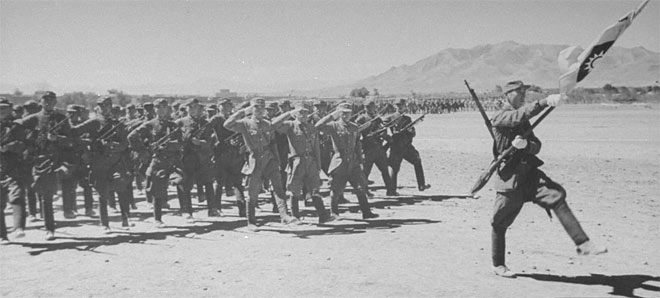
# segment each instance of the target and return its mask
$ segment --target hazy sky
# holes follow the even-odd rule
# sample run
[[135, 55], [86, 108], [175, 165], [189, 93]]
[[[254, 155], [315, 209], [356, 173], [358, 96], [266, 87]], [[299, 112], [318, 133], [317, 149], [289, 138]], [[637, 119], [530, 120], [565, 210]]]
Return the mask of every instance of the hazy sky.
[[[258, 86], [286, 85], [295, 81], [317, 80], [330, 83], [361, 78], [380, 73], [393, 66], [412, 63], [447, 48], [470, 48], [474, 46], [511, 40], [526, 44], [561, 44], [586, 46], [605, 28], [639, 4], [639, 0], [597, 1], [294, 1], [116, 1], [59, 1], [37, 2], [0, 0], [0, 79], [2, 83], [17, 85], [45, 81], [54, 86], [101, 86], [106, 88], [154, 83], [188, 83], [203, 79], [220, 79], [249, 83]], [[660, 1], [653, 0], [615, 45], [625, 47], [642, 46], [653, 51], [660, 51]]]

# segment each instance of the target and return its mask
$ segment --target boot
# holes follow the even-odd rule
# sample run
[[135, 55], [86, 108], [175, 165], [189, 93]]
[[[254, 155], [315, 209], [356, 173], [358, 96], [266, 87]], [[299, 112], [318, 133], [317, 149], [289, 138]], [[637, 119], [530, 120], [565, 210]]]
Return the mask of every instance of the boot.
[[595, 244], [589, 240], [577, 246], [576, 250], [577, 250], [578, 255], [584, 256], [589, 255], [597, 255], [607, 253], [608, 251], [606, 247], [600, 246]]
[[299, 197], [295, 196], [291, 196], [291, 212], [293, 217], [300, 218], [299, 205]]

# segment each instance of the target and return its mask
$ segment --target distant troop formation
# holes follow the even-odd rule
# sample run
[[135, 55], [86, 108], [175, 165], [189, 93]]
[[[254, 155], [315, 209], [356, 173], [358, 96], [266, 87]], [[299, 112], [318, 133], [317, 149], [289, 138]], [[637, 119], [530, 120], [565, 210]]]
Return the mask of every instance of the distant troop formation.
[[[358, 199], [363, 219], [376, 218], [369, 205], [368, 177], [374, 164], [379, 169], [389, 196], [397, 196], [397, 178], [403, 159], [414, 166], [419, 191], [424, 191], [431, 186], [426, 183], [419, 153], [413, 145], [415, 126], [424, 116], [413, 119], [407, 115], [409, 105], [404, 99], [378, 108], [374, 101], [368, 101], [356, 112], [349, 103], [328, 104], [324, 101], [291, 103], [287, 100], [267, 103], [263, 98], [253, 98], [235, 110], [232, 100], [224, 99], [216, 105], [206, 107], [196, 98], [187, 99], [183, 104], [172, 105], [164, 98], [141, 106], [129, 105], [123, 109], [113, 104], [111, 96], [99, 97], [92, 118], [85, 106], [69, 105], [65, 111], [56, 110], [57, 96], [52, 92], [45, 92], [39, 102], [30, 101], [16, 108], [5, 98], [0, 101], [2, 198], [0, 240], [8, 242], [8, 233], [4, 215], [5, 205], [12, 204], [14, 238], [24, 237], [26, 220], [35, 221], [39, 215], [43, 218], [47, 241], [55, 238], [53, 198], [61, 190], [63, 216], [70, 219], [79, 216], [76, 196], [78, 185], [83, 191], [85, 216], [99, 217], [102, 228], [110, 231], [109, 213], [120, 213], [122, 227], [131, 228], [131, 210], [136, 208], [133, 190], [143, 191], [152, 207], [155, 227], [165, 227], [162, 219], [163, 209], [168, 207], [168, 187], [175, 185], [181, 214], [189, 222], [194, 222], [191, 192], [196, 187], [199, 202], [206, 201], [208, 217], [221, 216], [221, 202], [223, 193], [236, 196], [239, 216], [246, 218], [248, 228], [253, 229], [260, 225], [255, 213], [259, 194], [270, 189], [274, 211], [285, 225], [298, 225], [300, 216], [299, 205], [302, 201], [315, 207], [320, 224], [341, 220], [338, 204], [345, 202], [344, 191], [349, 182]], [[331, 202], [327, 211], [320, 192], [322, 171], [329, 179]]]

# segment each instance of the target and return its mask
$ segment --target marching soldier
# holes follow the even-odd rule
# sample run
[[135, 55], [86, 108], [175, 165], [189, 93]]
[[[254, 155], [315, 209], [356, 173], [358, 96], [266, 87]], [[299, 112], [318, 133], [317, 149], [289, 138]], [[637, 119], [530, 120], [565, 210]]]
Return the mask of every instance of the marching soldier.
[[401, 163], [404, 159], [413, 165], [419, 190], [424, 191], [432, 186], [426, 183], [420, 155], [412, 143], [413, 139], [416, 134], [414, 125], [404, 130], [412, 121], [410, 117], [404, 114], [407, 112], [407, 105], [405, 99], [400, 99], [396, 104], [397, 112], [388, 119], [390, 122], [394, 117], [399, 118], [391, 128], [392, 132], [392, 140], [390, 148], [389, 164], [392, 169], [391, 176], [394, 187], [397, 188], [398, 173], [400, 169]]
[[[29, 182], [25, 186], [27, 198], [28, 212], [28, 219], [31, 223], [37, 221], [37, 215], [39, 212], [37, 205], [38, 201], [33, 186], [32, 188], [33, 179], [32, 175], [28, 175]], [[27, 147], [23, 155], [24, 160], [27, 168], [31, 169], [34, 165], [34, 159], [36, 156], [36, 144], [32, 142], [27, 142]], [[35, 100], [28, 100], [23, 104], [24, 110], [24, 117], [34, 114], [40, 111], [41, 107]], [[31, 136], [34, 133], [28, 129], [26, 139], [32, 139]]]
[[230, 99], [223, 99], [220, 104], [221, 109], [219, 114], [210, 119], [217, 141], [213, 158], [215, 169], [215, 177], [217, 184], [215, 194], [218, 207], [220, 209], [222, 195], [224, 187], [236, 187], [236, 199], [239, 211], [239, 216], [246, 217], [246, 204], [244, 196], [243, 175], [241, 171], [245, 162], [244, 156], [240, 148], [243, 144], [239, 138], [243, 137], [239, 134], [229, 130], [224, 127], [224, 123], [232, 113], [233, 108], [233, 104]]
[[[332, 142], [330, 136], [322, 131], [320, 131], [319, 139], [320, 143], [321, 168], [326, 175], [330, 177], [328, 170], [333, 153], [332, 151], [333, 149]], [[328, 107], [326, 101], [319, 101], [314, 104], [315, 108], [315, 114], [312, 120], [316, 123], [322, 118], [327, 115], [328, 111]]]
[[126, 125], [113, 116], [112, 97], [106, 96], [98, 99], [97, 104], [100, 110], [96, 117], [73, 127], [74, 132], [79, 135], [87, 135], [91, 155], [90, 159], [90, 181], [99, 194], [99, 210], [100, 222], [106, 231], [110, 230], [108, 212], [109, 200], [113, 193], [117, 194], [119, 201], [121, 218], [123, 227], [132, 226], [129, 219], [130, 213], [130, 198], [128, 186], [131, 180], [130, 169], [125, 157], [128, 146]]
[[182, 203], [181, 207], [183, 212], [187, 212], [192, 218], [192, 207], [190, 195], [194, 182], [202, 184], [208, 197], [208, 216], [220, 216], [219, 205], [213, 192], [213, 168], [212, 159], [213, 131], [207, 120], [202, 118], [202, 106], [197, 98], [193, 98], [186, 103], [188, 116], [178, 119], [176, 122], [182, 130], [183, 138], [183, 152], [182, 156], [183, 176], [182, 183], [177, 186], [179, 197]]
[[252, 112], [251, 118], [245, 118], [248, 109], [241, 109], [230, 116], [224, 124], [225, 128], [242, 134], [246, 147], [250, 154], [242, 173], [249, 176], [248, 193], [247, 220], [249, 228], [256, 228], [256, 218], [255, 214], [258, 197], [263, 185], [263, 179], [269, 180], [273, 188], [276, 202], [282, 224], [297, 224], [298, 220], [294, 217], [288, 216], [285, 198], [285, 192], [280, 183], [281, 179], [279, 169], [279, 163], [277, 149], [272, 143], [274, 129], [270, 122], [264, 119], [265, 109], [265, 99], [259, 97], [251, 99], [251, 105], [249, 108]]
[[[78, 184], [83, 190], [85, 216], [92, 217], [96, 215], [93, 209], [93, 192], [91, 183], [89, 179], [90, 170], [91, 154], [89, 147], [81, 143], [81, 139], [88, 138], [90, 137], [86, 134], [74, 136], [74, 150], [77, 157], [78, 155], [78, 166], [76, 167], [77, 173]], [[80, 122], [73, 125], [77, 125], [86, 121], [89, 120], [89, 110], [81, 105], [75, 105], [74, 107], [78, 113]]]
[[[170, 120], [170, 108], [167, 100], [160, 98], [155, 101], [154, 105], [157, 117], [147, 121], [128, 135], [130, 147], [141, 155], [143, 160], [145, 156], [151, 155], [151, 160], [149, 166], [146, 171], [147, 183], [147, 190], [154, 198], [154, 214], [156, 227], [160, 228], [165, 226], [162, 220], [162, 207], [167, 201], [167, 190], [171, 174], [180, 169], [181, 131], [177, 124]], [[175, 175], [174, 184], [180, 183], [181, 176]], [[149, 144], [149, 148], [145, 145], [145, 141]]]
[[0, 97], [0, 178], [0, 244], [4, 244], [8, 243], [7, 227], [5, 221], [5, 209], [7, 204], [12, 205], [12, 211], [14, 235], [15, 238], [21, 238], [25, 236], [24, 232], [26, 219], [25, 214], [25, 186], [29, 181], [30, 172], [23, 159], [23, 152], [25, 148], [25, 140], [26, 134], [23, 126], [18, 123], [13, 121], [16, 118], [12, 116], [12, 104], [5, 98]]
[[[300, 103], [297, 109], [286, 112], [274, 119], [272, 124], [288, 138], [289, 151], [288, 163], [289, 167], [288, 188], [292, 193], [291, 208], [293, 217], [300, 217], [299, 210], [299, 201], [304, 199], [302, 190], [306, 190], [312, 194], [313, 203], [319, 217], [319, 223], [324, 223], [337, 219], [333, 215], [327, 214], [321, 197], [318, 190], [321, 184], [320, 177], [320, 152], [319, 147], [318, 132], [314, 125], [308, 121], [309, 108]], [[286, 120], [293, 116], [295, 120]]]
[[156, 113], [153, 102], [148, 102], [143, 104], [144, 111], [143, 120], [150, 120], [155, 118], [156, 117]]
[[319, 120], [314, 126], [331, 136], [334, 154], [329, 166], [328, 171], [332, 179], [330, 184], [331, 194], [331, 210], [334, 215], [338, 217], [339, 209], [339, 199], [343, 194], [347, 182], [350, 182], [353, 187], [358, 199], [363, 219], [377, 218], [378, 214], [373, 213], [370, 209], [365, 188], [367, 184], [362, 171], [361, 165], [362, 150], [358, 140], [359, 134], [358, 127], [355, 123], [348, 121], [352, 111], [348, 103], [341, 103], [337, 107], [335, 111]]
[[[365, 105], [366, 112], [357, 118], [356, 123], [359, 125], [367, 125], [362, 132], [362, 137], [361, 142], [364, 153], [364, 175], [366, 180], [369, 176], [374, 162], [381, 173], [383, 181], [386, 187], [387, 195], [392, 196], [398, 195], [396, 191], [396, 186], [392, 181], [388, 169], [387, 150], [383, 144], [383, 138], [389, 138], [387, 131], [383, 127], [382, 119], [377, 115], [375, 102], [372, 100], [368, 100]], [[376, 133], [379, 129], [384, 130], [377, 135], [371, 135]]]
[[579, 255], [601, 254], [607, 252], [606, 248], [597, 246], [591, 242], [570, 209], [566, 202], [566, 193], [563, 187], [549, 178], [544, 172], [538, 169], [543, 163], [537, 156], [541, 148], [541, 141], [532, 133], [525, 138], [521, 137], [531, 126], [529, 119], [540, 113], [546, 106], [557, 106], [561, 100], [561, 95], [554, 95], [525, 105], [525, 92], [529, 86], [520, 81], [511, 81], [503, 88], [505, 96], [504, 107], [491, 118], [494, 136], [493, 154], [496, 158], [512, 145], [517, 151], [499, 168], [495, 176], [496, 194], [494, 212], [491, 220], [492, 230], [492, 258], [494, 273], [499, 276], [512, 278], [517, 276], [505, 264], [505, 239], [506, 231], [516, 218], [525, 202], [531, 201], [548, 210], [552, 209], [560, 222], [577, 247], [577, 251]]
[[[68, 219], [76, 218], [78, 214], [77, 213], [76, 190], [78, 178], [80, 171], [79, 169], [82, 165], [81, 155], [78, 149], [80, 147], [75, 137], [72, 136], [70, 149], [62, 153], [67, 163], [71, 165], [71, 168], [68, 175], [60, 175], [63, 216]], [[74, 105], [68, 105], [66, 110], [68, 119], [69, 126], [72, 127], [80, 123], [80, 116], [79, 112]]]
[[32, 185], [41, 204], [43, 216], [45, 221], [46, 235], [46, 240], [55, 240], [55, 225], [52, 200], [57, 190], [57, 173], [69, 174], [70, 165], [65, 164], [63, 157], [63, 153], [70, 148], [68, 142], [70, 142], [70, 129], [67, 117], [62, 114], [55, 111], [55, 106], [57, 102], [57, 98], [55, 92], [47, 91], [42, 95], [41, 100], [42, 109], [40, 112], [27, 116], [20, 121], [27, 129], [32, 131], [31, 140], [35, 145], [33, 174], [34, 180]]

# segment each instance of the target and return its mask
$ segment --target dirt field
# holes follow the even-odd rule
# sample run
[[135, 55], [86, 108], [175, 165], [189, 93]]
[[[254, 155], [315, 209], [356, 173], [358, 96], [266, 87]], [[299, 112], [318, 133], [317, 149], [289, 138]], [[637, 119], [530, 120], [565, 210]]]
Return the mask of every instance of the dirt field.
[[[412, 166], [404, 163], [400, 179], [400, 198], [383, 198], [385, 189], [375, 189], [374, 209], [382, 218], [363, 222], [355, 204], [342, 205], [343, 215], [353, 220], [334, 227], [318, 227], [311, 208], [305, 207], [307, 224], [291, 230], [271, 223], [258, 232], [244, 232], [232, 197], [223, 202], [224, 218], [208, 219], [198, 204], [197, 223], [188, 224], [172, 210], [163, 219], [171, 227], [160, 231], [153, 228], [149, 207], [142, 196], [135, 216], [137, 226], [128, 231], [120, 230], [119, 215], [113, 215], [115, 231], [108, 235], [102, 234], [96, 218], [79, 217], [73, 220], [64, 220], [59, 212], [56, 216], [58, 240], [44, 242], [43, 222], [29, 224], [26, 238], [0, 248], [0, 297], [236, 297], [320, 297], [660, 297], [660, 174], [660, 120], [658, 107], [622, 106], [579, 106], [565, 105], [555, 110], [535, 132], [544, 143], [540, 156], [546, 163], [542, 169], [567, 189], [569, 204], [591, 238], [609, 248], [609, 254], [593, 257], [578, 257], [569, 238], [556, 220], [550, 221], [543, 209], [528, 203], [508, 233], [507, 264], [520, 275], [517, 279], [505, 279], [492, 275], [490, 261], [490, 217], [494, 193], [488, 184], [480, 193], [480, 199], [461, 199], [491, 159], [489, 136], [478, 113], [468, 112], [445, 115], [430, 115], [419, 125], [415, 145], [421, 151], [428, 182], [434, 186], [422, 194], [417, 191]], [[269, 203], [263, 203], [259, 216], [277, 221]], [[376, 168], [370, 178], [382, 185]], [[346, 193], [348, 200], [358, 202], [352, 194]]]

